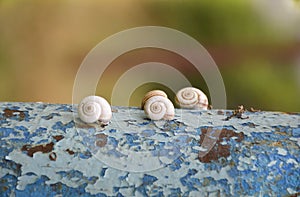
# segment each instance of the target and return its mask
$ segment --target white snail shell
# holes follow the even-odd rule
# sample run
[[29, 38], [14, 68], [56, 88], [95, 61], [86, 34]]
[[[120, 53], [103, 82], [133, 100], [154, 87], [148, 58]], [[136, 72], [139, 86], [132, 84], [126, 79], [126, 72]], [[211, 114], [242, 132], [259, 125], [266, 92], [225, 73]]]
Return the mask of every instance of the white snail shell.
[[144, 109], [144, 106], [147, 100], [152, 97], [155, 96], [162, 96], [166, 98], [167, 98], [167, 94], [163, 91], [159, 90], [151, 90], [153, 91], [149, 91], [144, 97], [142, 101], [141, 108]]
[[145, 102], [144, 109], [145, 112], [148, 117], [153, 120], [159, 120], [163, 119], [168, 120], [172, 120], [174, 117], [175, 112], [174, 107], [171, 101], [167, 98], [163, 96], [158, 96], [160, 95], [156, 96], [153, 96], [151, 97]]
[[78, 107], [78, 111], [79, 117], [83, 122], [88, 123], [93, 123], [99, 120], [100, 121], [104, 123], [108, 123], [110, 120], [112, 116], [112, 111], [110, 105], [104, 98], [97, 96], [88, 96], [83, 99], [80, 103]]
[[207, 110], [208, 106], [208, 100], [206, 95], [200, 90], [196, 88], [191, 87], [187, 87], [178, 91], [175, 98], [176, 102], [181, 108], [196, 109], [202, 109]]

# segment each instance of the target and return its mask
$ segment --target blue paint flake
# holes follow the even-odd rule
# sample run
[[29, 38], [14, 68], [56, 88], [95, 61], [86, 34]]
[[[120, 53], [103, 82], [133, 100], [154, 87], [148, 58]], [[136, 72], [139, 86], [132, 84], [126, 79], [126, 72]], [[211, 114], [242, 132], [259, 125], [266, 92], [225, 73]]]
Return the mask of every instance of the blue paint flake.
[[177, 170], [181, 168], [181, 164], [183, 163], [183, 158], [181, 157], [179, 157], [175, 159], [174, 162], [169, 165], [170, 169], [173, 171]]
[[114, 147], [114, 148], [117, 147], [118, 143], [119, 143], [117, 139], [113, 137], [109, 136], [108, 139], [108, 144], [115, 146]]
[[180, 188], [172, 188], [170, 190], [171, 192], [172, 193], [167, 196], [169, 197], [176, 197], [181, 196], [182, 193]]
[[11, 134], [15, 135], [14, 136], [18, 135], [18, 131], [17, 133], [14, 129], [10, 128], [1, 127], [0, 130], [0, 137], [3, 138], [3, 137], [7, 137]]
[[158, 180], [157, 177], [146, 174], [145, 174], [143, 178], [143, 185], [150, 185], [154, 183], [154, 182]]
[[292, 131], [292, 136], [296, 137], [300, 137], [300, 124], [298, 128], [294, 128]]
[[86, 151], [82, 153], [80, 151], [79, 156], [81, 159], [88, 159], [92, 157], [92, 153], [90, 151]]
[[199, 179], [198, 178], [194, 178], [191, 176], [194, 176], [198, 171], [195, 169], [189, 169], [187, 174], [181, 178], [180, 179], [181, 184], [186, 187], [187, 187], [189, 191], [199, 190], [198, 189], [202, 185]]
[[66, 132], [66, 129], [71, 128], [73, 128], [75, 124], [74, 125], [74, 121], [71, 121], [65, 124], [64, 124], [60, 121], [56, 122], [52, 127], [52, 129], [57, 130], [61, 130], [65, 132]]
[[116, 133], [117, 130], [115, 129], [110, 129], [109, 132], [112, 133]]
[[28, 128], [27, 128], [23, 126], [16, 126], [15, 129], [23, 131], [26, 131], [24, 132], [28, 131]]
[[130, 173], [126, 173], [126, 175], [122, 176], [119, 177], [120, 182], [121, 181], [126, 180], [129, 174]]
[[101, 173], [100, 171], [100, 176], [103, 177], [105, 176], [105, 173], [108, 168], [102, 168]]

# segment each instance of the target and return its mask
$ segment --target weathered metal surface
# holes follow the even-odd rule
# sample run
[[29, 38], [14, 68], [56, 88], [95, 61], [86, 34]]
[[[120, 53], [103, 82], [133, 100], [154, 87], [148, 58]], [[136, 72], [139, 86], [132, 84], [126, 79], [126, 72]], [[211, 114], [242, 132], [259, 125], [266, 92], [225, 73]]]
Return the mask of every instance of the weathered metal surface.
[[83, 124], [76, 116], [76, 107], [69, 105], [60, 105], [37, 103], [0, 103], [0, 190], [1, 196], [31, 196], [55, 196], [61, 194], [65, 196], [77, 195], [88, 196], [94, 195], [99, 196], [242, 196], [296, 196], [300, 191], [300, 115], [275, 112], [246, 112], [240, 116], [229, 118], [232, 112], [224, 110], [194, 111], [176, 109], [175, 121], [151, 121], [145, 116], [143, 111], [137, 108], [113, 107], [113, 119], [108, 126]]

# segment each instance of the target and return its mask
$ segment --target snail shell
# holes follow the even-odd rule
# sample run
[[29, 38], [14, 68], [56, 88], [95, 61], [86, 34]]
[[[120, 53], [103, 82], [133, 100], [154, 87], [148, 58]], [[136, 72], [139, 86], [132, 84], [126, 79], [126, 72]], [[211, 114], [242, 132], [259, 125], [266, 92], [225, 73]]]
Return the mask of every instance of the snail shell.
[[145, 112], [148, 117], [153, 120], [159, 120], [163, 119], [168, 120], [172, 120], [174, 117], [175, 112], [174, 107], [172, 103], [169, 99], [164, 96], [152, 96], [145, 102], [144, 109]]
[[99, 120], [104, 123], [108, 123], [110, 120], [112, 116], [112, 111], [110, 105], [104, 98], [97, 96], [88, 96], [83, 99], [80, 103], [78, 108], [78, 112], [80, 119], [84, 122], [89, 123], [93, 123]]
[[166, 98], [167, 98], [167, 94], [163, 91], [159, 90], [151, 90], [153, 91], [149, 91], [144, 97], [142, 101], [141, 108], [144, 109], [144, 106], [147, 100], [152, 97], [155, 96], [162, 96]]
[[176, 102], [181, 108], [198, 109], [202, 109], [207, 110], [208, 106], [208, 100], [206, 95], [200, 90], [196, 88], [191, 87], [187, 87], [178, 91], [175, 98]]

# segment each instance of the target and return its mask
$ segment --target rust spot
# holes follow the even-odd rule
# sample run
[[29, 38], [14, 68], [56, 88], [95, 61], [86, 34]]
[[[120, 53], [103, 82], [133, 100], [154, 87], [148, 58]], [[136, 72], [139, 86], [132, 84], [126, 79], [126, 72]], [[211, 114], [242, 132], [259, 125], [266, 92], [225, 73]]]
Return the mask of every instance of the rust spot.
[[51, 152], [49, 155], [49, 159], [53, 161], [56, 161], [57, 157], [56, 153], [55, 152]]
[[292, 194], [288, 197], [296, 197], [300, 196], [300, 192], [297, 192], [299, 193]]
[[28, 156], [33, 157], [33, 154], [37, 152], [48, 153], [52, 151], [54, 146], [54, 144], [55, 143], [51, 142], [50, 143], [42, 145], [33, 146], [29, 145], [28, 144], [23, 146], [21, 149], [21, 151], [26, 151]]
[[86, 124], [76, 123], [76, 127], [81, 128], [94, 128], [95, 126], [91, 124]]
[[53, 136], [53, 137], [57, 142], [63, 139], [65, 137], [62, 135], [55, 135], [57, 136]]
[[75, 154], [75, 152], [69, 149], [66, 149], [66, 152], [69, 152], [67, 153], [71, 155]]
[[96, 123], [92, 123], [88, 124], [84, 123], [76, 123], [76, 127], [80, 128], [84, 128], [82, 129], [87, 128], [87, 129], [90, 128], [98, 128], [102, 130], [103, 129], [104, 131], [104, 129], [108, 124], [109, 123], [104, 123], [97, 121]]
[[17, 110], [12, 110], [7, 108], [3, 110], [4, 114], [4, 115], [6, 118], [10, 118], [14, 116], [16, 116], [15, 112], [16, 113], [19, 113], [20, 121], [25, 119], [25, 113], [23, 111]]
[[217, 113], [219, 115], [224, 115], [224, 112], [220, 110], [218, 110]]
[[218, 159], [222, 157], [226, 158], [231, 155], [230, 154], [230, 146], [231, 145], [222, 143], [230, 140], [230, 138], [235, 137], [237, 142], [241, 142], [244, 138], [244, 134], [243, 132], [239, 133], [234, 132], [233, 130], [225, 129], [220, 130], [216, 130], [210, 127], [211, 128], [205, 128], [201, 129], [202, 133], [200, 136], [200, 140], [199, 142], [202, 147], [204, 141], [206, 144], [210, 144], [214, 143], [213, 147], [209, 150], [208, 149], [208, 153], [201, 151], [199, 153], [198, 157], [199, 161], [203, 162], [204, 163], [209, 163], [213, 161], [217, 161]]
[[9, 189], [7, 186], [2, 186], [1, 189], [1, 191], [5, 192], [5, 191]]
[[103, 134], [98, 134], [95, 136], [99, 139], [96, 141], [96, 145], [99, 147], [104, 147], [106, 145], [107, 141], [107, 135]]
[[298, 112], [282, 112], [283, 114], [294, 115], [299, 115], [300, 113]]
[[234, 117], [241, 119], [247, 119], [250, 117], [243, 117], [243, 114], [246, 110], [243, 105], [239, 105], [241, 106], [237, 106], [239, 107], [232, 112], [234, 113], [223, 120], [227, 121]]
[[259, 109], [255, 109], [252, 107], [247, 111], [252, 112], [260, 112], [262, 110]]
[[282, 143], [277, 141], [278, 142], [272, 142], [270, 145], [270, 146], [281, 147], [283, 146]]

